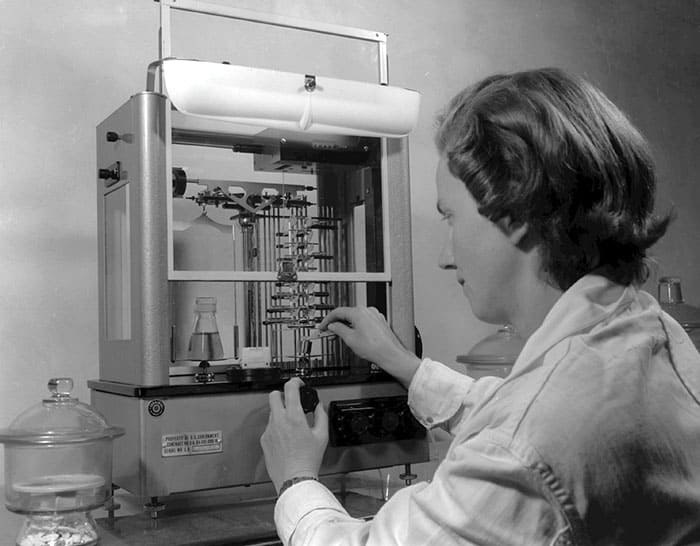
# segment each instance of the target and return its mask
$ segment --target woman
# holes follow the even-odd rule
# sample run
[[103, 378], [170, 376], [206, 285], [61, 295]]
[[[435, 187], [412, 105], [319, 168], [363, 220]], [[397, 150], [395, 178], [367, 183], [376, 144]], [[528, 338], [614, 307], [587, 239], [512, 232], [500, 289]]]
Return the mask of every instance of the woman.
[[289, 478], [275, 508], [276, 525], [285, 544], [429, 544], [442, 545], [687, 544], [700, 543], [700, 357], [682, 328], [639, 286], [646, 278], [645, 251], [664, 234], [669, 219], [653, 216], [655, 175], [646, 143], [621, 112], [590, 84], [554, 68], [490, 77], [456, 95], [441, 118], [436, 140], [441, 157], [436, 176], [439, 210], [450, 228], [439, 266], [454, 270], [475, 315], [486, 322], [513, 324], [528, 340], [508, 377], [473, 380], [429, 359], [420, 360], [403, 348], [376, 309], [340, 308], [330, 312], [319, 327], [337, 333], [358, 355], [378, 364], [408, 387], [409, 407], [426, 427], [442, 426], [455, 436], [449, 450], [430, 483], [420, 483], [397, 492], [370, 523], [351, 519], [325, 487], [315, 481], [327, 438], [327, 417], [318, 407], [313, 428], [300, 418], [297, 379], [285, 385], [285, 393], [271, 393], [271, 421], [262, 439], [268, 470], [278, 489]]

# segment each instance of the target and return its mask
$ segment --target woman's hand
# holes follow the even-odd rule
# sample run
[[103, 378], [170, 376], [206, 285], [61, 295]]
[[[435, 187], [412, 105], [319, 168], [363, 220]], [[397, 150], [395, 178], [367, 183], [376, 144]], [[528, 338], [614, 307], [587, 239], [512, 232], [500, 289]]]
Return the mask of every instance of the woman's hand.
[[319, 326], [320, 330], [328, 330], [338, 335], [358, 356], [374, 363], [393, 376], [407, 388], [420, 364], [421, 360], [405, 348], [390, 328], [384, 317], [375, 307], [339, 307], [328, 313]]
[[308, 476], [317, 477], [328, 441], [328, 417], [321, 403], [317, 404], [314, 414], [314, 424], [310, 427], [301, 406], [299, 389], [303, 382], [298, 378], [291, 378], [284, 386], [284, 399], [280, 391], [272, 391], [269, 396], [270, 412], [269, 422], [261, 438], [261, 444], [264, 454], [267, 471], [278, 493], [283, 482], [294, 477]]

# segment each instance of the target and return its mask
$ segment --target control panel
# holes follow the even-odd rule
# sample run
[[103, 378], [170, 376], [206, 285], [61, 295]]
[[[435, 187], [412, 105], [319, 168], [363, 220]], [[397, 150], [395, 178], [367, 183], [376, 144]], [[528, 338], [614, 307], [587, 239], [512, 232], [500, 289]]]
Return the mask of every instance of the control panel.
[[413, 416], [407, 404], [407, 395], [350, 400], [332, 401], [329, 406], [329, 417], [330, 435], [329, 442], [331, 446], [347, 446], [408, 439], [425, 438], [426, 430]]

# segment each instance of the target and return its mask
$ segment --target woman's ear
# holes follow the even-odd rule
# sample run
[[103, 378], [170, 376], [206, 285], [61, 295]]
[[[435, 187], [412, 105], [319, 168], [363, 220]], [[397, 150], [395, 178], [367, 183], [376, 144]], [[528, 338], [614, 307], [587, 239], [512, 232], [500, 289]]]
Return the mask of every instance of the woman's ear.
[[504, 217], [497, 222], [498, 226], [515, 247], [516, 246], [525, 249], [530, 246], [530, 232], [529, 225], [524, 222], [515, 222], [509, 217]]
[[514, 245], [519, 247], [525, 249], [529, 248], [531, 244], [531, 235], [528, 223], [521, 223], [511, 229], [509, 236], [509, 238]]

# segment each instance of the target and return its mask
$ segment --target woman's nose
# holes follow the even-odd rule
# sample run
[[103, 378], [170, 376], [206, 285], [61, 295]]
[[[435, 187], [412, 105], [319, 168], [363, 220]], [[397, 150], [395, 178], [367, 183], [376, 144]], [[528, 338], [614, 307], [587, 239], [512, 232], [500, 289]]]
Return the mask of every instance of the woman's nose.
[[455, 266], [452, 248], [452, 239], [450, 234], [446, 239], [446, 240], [442, 247], [439, 258], [439, 262], [438, 264], [440, 268], [445, 270], [456, 269], [456, 264]]

